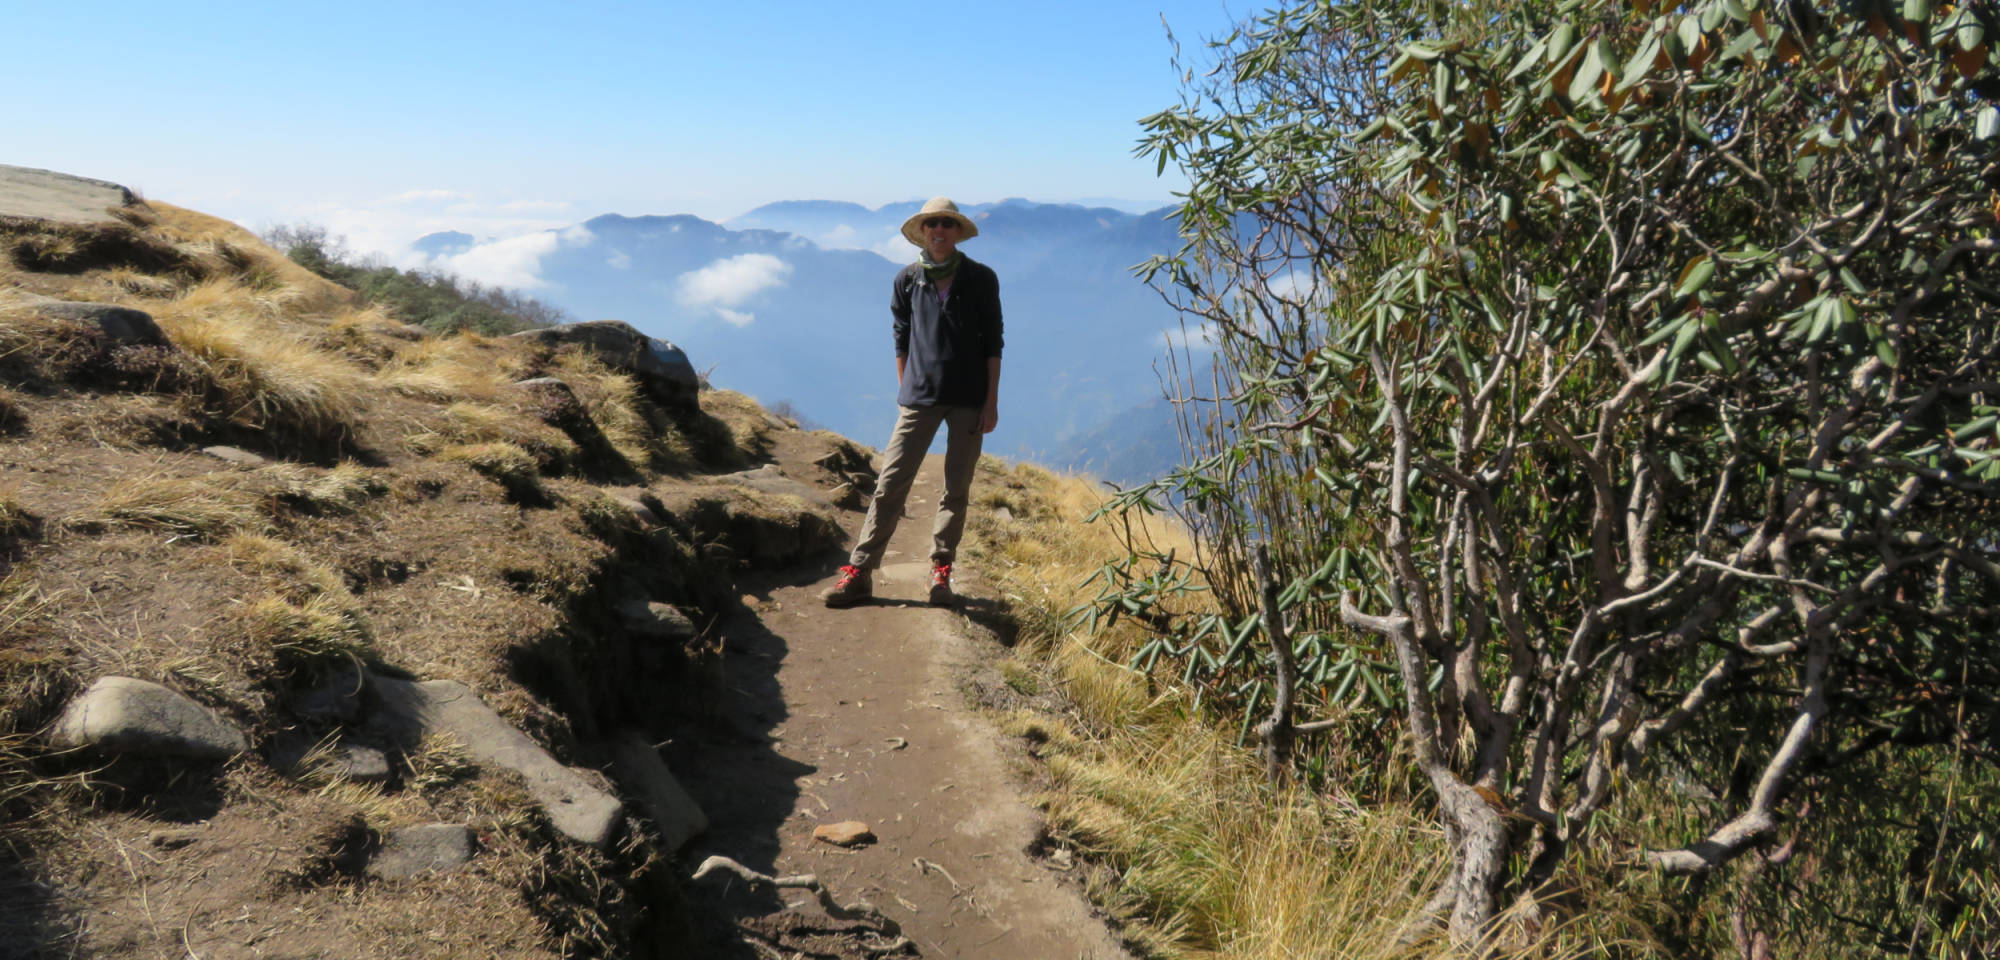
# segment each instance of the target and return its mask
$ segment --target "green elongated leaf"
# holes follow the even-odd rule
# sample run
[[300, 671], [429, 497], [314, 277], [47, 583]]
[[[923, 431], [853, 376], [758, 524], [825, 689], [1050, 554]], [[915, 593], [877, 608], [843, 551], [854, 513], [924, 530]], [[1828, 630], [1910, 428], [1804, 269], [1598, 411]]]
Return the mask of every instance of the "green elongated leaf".
[[1454, 72], [1450, 61], [1440, 59], [1434, 64], [1432, 72], [1433, 96], [1434, 105], [1442, 112], [1449, 105], [1454, 84]]
[[1675, 297], [1686, 297], [1698, 292], [1706, 286], [1716, 271], [1716, 263], [1712, 257], [1705, 253], [1695, 257], [1686, 264], [1681, 272], [1675, 292]]
[[1442, 51], [1423, 43], [1414, 42], [1407, 44], [1401, 48], [1401, 53], [1405, 56], [1425, 62], [1435, 61], [1442, 56]]
[[1545, 51], [1545, 61], [1551, 65], [1560, 63], [1570, 51], [1576, 35], [1576, 29], [1573, 23], [1566, 21], [1557, 26], [1550, 34]]
[[1380, 134], [1387, 127], [1387, 120], [1383, 117], [1377, 117], [1356, 133], [1353, 139], [1357, 142], [1368, 140]]
[[1626, 61], [1622, 77], [1614, 91], [1622, 92], [1631, 88], [1642, 82], [1649, 73], [1660, 50], [1662, 39], [1661, 34], [1649, 32], [1631, 58]]
[[1505, 78], [1510, 81], [1518, 77], [1543, 60], [1543, 56], [1547, 48], [1547, 39], [1538, 41], [1527, 50], [1516, 64], [1508, 73]]
[[1741, 58], [1755, 48], [1762, 42], [1762, 38], [1752, 29], [1746, 29], [1730, 42], [1721, 55], [1722, 60], [1727, 61]]
[[1960, 426], [1952, 429], [1951, 434], [1954, 440], [1962, 441], [1976, 438], [1994, 431], [1996, 424], [2000, 424], [2000, 417], [1990, 415], [1978, 418]]
[[1749, 22], [1749, 12], [1744, 5], [1736, 0], [1721, 0], [1720, 7], [1725, 15], [1740, 22]]
[[1693, 319], [1691, 314], [1682, 314], [1652, 333], [1640, 343], [1640, 347], [1649, 347], [1657, 344], [1673, 336], [1684, 326], [1690, 323]]
[[1675, 34], [1685, 55], [1685, 51], [1691, 51], [1697, 46], [1703, 32], [1703, 26], [1699, 18], [1692, 14], [1682, 17], [1676, 28]]
[[1598, 42], [1590, 45], [1587, 49], [1582, 64], [1574, 73], [1567, 92], [1572, 101], [1582, 101], [1596, 94], [1597, 83], [1605, 73], [1606, 67], [1601, 51], [1604, 42], [1601, 38]]
[[1688, 483], [1688, 476], [1685, 462], [1679, 453], [1670, 451], [1668, 455], [1668, 461], [1670, 469], [1678, 480], [1683, 483]]
[[[1962, 16], [1956, 31], [1956, 40], [1961, 50], [1969, 52], [1979, 47], [1985, 38], [1983, 25], [1973, 16]], [[1961, 13], [1965, 12], [1961, 7]]]
[[1814, 313], [1812, 323], [1806, 336], [1806, 343], [1817, 344], [1823, 340], [1830, 331], [1838, 311], [1838, 298], [1827, 297], [1820, 300]]
[[1902, 15], [1905, 20], [1914, 23], [1921, 24], [1928, 21], [1932, 12], [1931, 0], [1904, 0], [1902, 7]]
[[1839, 484], [1844, 482], [1845, 478], [1837, 472], [1828, 470], [1817, 470], [1805, 468], [1787, 468], [1787, 475], [1795, 479], [1814, 481], [1833, 484]]
[[1989, 105], [1980, 110], [1975, 122], [1975, 138], [1982, 140], [1991, 139], [2000, 133], [2000, 107]]
[[1691, 321], [1681, 325], [1668, 355], [1668, 363], [1679, 359], [1701, 330], [1701, 324]]

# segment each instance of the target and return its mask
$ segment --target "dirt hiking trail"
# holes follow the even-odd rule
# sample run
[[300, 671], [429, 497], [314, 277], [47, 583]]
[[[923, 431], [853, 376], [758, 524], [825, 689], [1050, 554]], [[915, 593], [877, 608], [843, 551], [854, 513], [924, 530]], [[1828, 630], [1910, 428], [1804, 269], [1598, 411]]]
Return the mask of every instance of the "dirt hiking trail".
[[[711, 828], [683, 853], [689, 867], [716, 853], [773, 876], [814, 873], [843, 905], [864, 898], [899, 923], [922, 957], [958, 960], [1117, 960], [1130, 956], [1085, 899], [1074, 876], [1032, 853], [1041, 836], [1040, 816], [1024, 802], [1008, 753], [1016, 747], [967, 704], [966, 685], [1005, 652], [995, 635], [980, 625], [996, 608], [988, 587], [962, 558], [954, 580], [962, 601], [956, 610], [927, 605], [930, 529], [941, 482], [938, 458], [931, 457], [918, 478], [875, 584], [874, 601], [847, 610], [828, 610], [818, 600], [840, 562], [745, 581], [742, 611], [716, 626], [725, 643], [723, 694], [716, 713], [665, 749], [712, 820]], [[741, 956], [861, 956], [856, 925], [829, 920], [804, 890], [752, 891], [739, 879], [710, 877], [695, 890], [764, 945]], [[851, 851], [813, 838], [815, 826], [855, 820], [868, 824], [878, 841]], [[723, 956], [746, 945], [717, 942], [709, 946]], [[851, 535], [860, 517], [849, 511], [841, 517]]]

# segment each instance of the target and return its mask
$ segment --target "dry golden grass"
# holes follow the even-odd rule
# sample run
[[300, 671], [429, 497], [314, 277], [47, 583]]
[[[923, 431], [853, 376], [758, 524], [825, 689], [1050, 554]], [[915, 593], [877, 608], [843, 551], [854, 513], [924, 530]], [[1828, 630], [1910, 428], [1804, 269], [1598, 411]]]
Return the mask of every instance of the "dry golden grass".
[[158, 201], [147, 201], [148, 230], [178, 245], [226, 245], [237, 259], [251, 270], [264, 272], [271, 278], [267, 285], [290, 290], [293, 308], [302, 313], [330, 312], [353, 301], [354, 293], [294, 263], [247, 230], [231, 222]]
[[109, 488], [94, 507], [62, 517], [62, 526], [75, 529], [122, 526], [169, 531], [183, 537], [209, 541], [239, 530], [259, 527], [264, 520], [255, 497], [240, 490], [217, 485], [206, 480], [157, 475], [150, 475], [119, 481]]
[[522, 376], [524, 359], [519, 345], [463, 331], [452, 336], [422, 340], [402, 350], [374, 376], [377, 384], [407, 396], [447, 402], [464, 400], [490, 403], [504, 398]]
[[438, 459], [448, 462], [461, 463], [501, 485], [515, 502], [537, 503], [546, 501], [549, 497], [540, 482], [536, 461], [525, 449], [505, 441], [448, 446], [437, 454]]
[[236, 612], [235, 618], [247, 647], [242, 651], [254, 673], [268, 670], [282, 677], [304, 672], [317, 672], [350, 663], [359, 664], [372, 653], [372, 637], [351, 598], [341, 591], [318, 593], [300, 603], [283, 596], [271, 596], [251, 602]]
[[579, 451], [576, 442], [563, 432], [515, 408], [460, 401], [446, 408], [446, 419], [431, 432], [413, 435], [406, 439], [414, 449], [432, 454], [452, 444], [508, 443], [522, 448], [534, 458], [538, 470], [550, 474], [561, 473], [576, 461]]
[[302, 601], [321, 594], [338, 594], [345, 591], [341, 576], [331, 568], [313, 561], [295, 547], [281, 540], [258, 533], [237, 533], [226, 538], [221, 544], [225, 561], [235, 569], [264, 581], [268, 587], [295, 601]]
[[18, 490], [10, 486], [0, 485], [0, 541], [27, 536], [35, 530], [35, 519], [22, 503]]
[[[1157, 956], [1215, 958], [1442, 958], [1456, 955], [1434, 928], [1420, 922], [1426, 900], [1449, 866], [1443, 839], [1429, 810], [1394, 797], [1362, 806], [1339, 794], [1265, 783], [1259, 759], [1235, 740], [1237, 727], [1196, 708], [1168, 672], [1148, 677], [1122, 664], [1146, 637], [1130, 621], [1091, 637], [1069, 631], [1062, 614], [1096, 594], [1078, 584], [1124, 548], [1110, 525], [1081, 523], [1104, 499], [1086, 480], [1022, 466], [981, 477], [983, 510], [975, 514], [977, 545], [1024, 630], [1016, 654], [1046, 674], [1072, 709], [1071, 720], [1017, 714], [1006, 721], [1007, 731], [1040, 742], [1054, 786], [1042, 799], [1056, 836], [1106, 867], [1090, 884], [1092, 895], [1116, 914], [1136, 922], [1126, 933]], [[1494, 957], [1590, 956], [1603, 937], [1521, 924]], [[1191, 549], [1185, 534], [1165, 519], [1152, 518], [1132, 533], [1155, 548]], [[1003, 504], [1017, 519], [1003, 524], [989, 514]]]
[[297, 307], [287, 289], [260, 291], [233, 281], [213, 281], [200, 284], [170, 300], [134, 303], [152, 314], [177, 347], [200, 364], [210, 402], [221, 416], [243, 426], [277, 432], [320, 443], [352, 434], [361, 413], [356, 399], [367, 378], [341, 355], [320, 349], [305, 338], [285, 329], [281, 319]]
[[607, 368], [593, 356], [579, 348], [569, 347], [556, 352], [554, 375], [564, 381], [615, 450], [633, 466], [642, 469], [664, 469], [693, 461], [693, 455], [684, 438], [669, 423], [652, 421], [643, 413], [639, 401], [639, 388], [631, 378]]

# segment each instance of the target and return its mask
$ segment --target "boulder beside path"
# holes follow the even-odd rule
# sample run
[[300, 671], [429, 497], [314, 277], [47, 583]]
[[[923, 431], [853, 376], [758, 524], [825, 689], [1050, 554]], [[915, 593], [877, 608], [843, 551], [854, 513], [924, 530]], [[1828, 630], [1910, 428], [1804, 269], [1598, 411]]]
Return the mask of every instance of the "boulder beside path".
[[379, 716], [395, 725], [398, 738], [407, 742], [438, 733], [454, 736], [477, 762], [511, 770], [521, 775], [530, 794], [545, 811], [557, 830], [577, 841], [600, 847], [607, 846], [622, 818], [623, 808], [619, 800], [560, 762], [499, 715], [464, 684], [447, 680], [416, 682], [371, 675], [367, 687], [379, 706]]
[[52, 729], [51, 741], [63, 748], [91, 748], [107, 752], [185, 757], [198, 760], [224, 760], [248, 750], [247, 738], [236, 726], [183, 694], [156, 683], [127, 677], [107, 676], [96, 681], [67, 705]]

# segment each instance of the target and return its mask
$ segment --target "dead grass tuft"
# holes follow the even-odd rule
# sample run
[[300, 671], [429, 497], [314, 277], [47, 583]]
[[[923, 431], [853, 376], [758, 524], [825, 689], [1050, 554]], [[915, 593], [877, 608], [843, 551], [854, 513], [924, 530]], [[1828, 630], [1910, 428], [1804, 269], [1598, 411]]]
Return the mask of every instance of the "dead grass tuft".
[[180, 537], [210, 541], [237, 530], [257, 527], [262, 520], [254, 498], [242, 491], [220, 487], [204, 480], [160, 475], [152, 475], [119, 481], [106, 492], [95, 507], [62, 518], [64, 528], [87, 530], [118, 526], [169, 531]]
[[516, 445], [504, 442], [452, 445], [438, 453], [438, 459], [463, 464], [500, 485], [506, 491], [510, 502], [529, 505], [546, 505], [551, 499], [541, 483], [535, 459], [527, 451]]
[[389, 483], [382, 473], [347, 460], [329, 470], [290, 463], [275, 463], [243, 475], [236, 485], [256, 494], [265, 501], [267, 512], [274, 517], [286, 512], [317, 516], [354, 514], [370, 501], [389, 492]]
[[236, 615], [249, 656], [255, 663], [269, 663], [268, 672], [278, 678], [315, 673], [364, 660], [372, 651], [372, 637], [357, 608], [344, 593], [322, 592], [298, 603], [283, 596], [267, 597], [247, 605]]
[[432, 795], [471, 781], [478, 776], [479, 767], [462, 741], [449, 733], [434, 733], [426, 737], [404, 757], [408, 770], [404, 782], [407, 788], [421, 795]]
[[216, 415], [242, 426], [321, 444], [340, 441], [355, 431], [360, 413], [356, 398], [366, 377], [341, 355], [319, 349], [303, 337], [284, 331], [276, 320], [288, 309], [282, 296], [264, 293], [230, 281], [199, 284], [176, 299], [146, 305], [174, 343], [202, 366], [204, 400]]
[[223, 556], [232, 567], [264, 582], [267, 587], [294, 602], [302, 602], [321, 594], [340, 594], [346, 586], [340, 575], [331, 568], [313, 561], [294, 546], [269, 536], [255, 533], [236, 533], [222, 542]]
[[642, 398], [638, 385], [629, 377], [611, 370], [587, 352], [575, 347], [564, 347], [554, 355], [555, 375], [565, 382], [618, 455], [633, 466], [658, 472], [672, 472], [686, 469], [696, 461], [695, 452], [681, 431], [657, 406]]
[[0, 486], [0, 545], [9, 541], [29, 539], [39, 533], [39, 519], [29, 512], [20, 499], [18, 490], [9, 486]]
[[407, 440], [413, 450], [433, 455], [452, 445], [499, 443], [511, 444], [525, 450], [534, 459], [536, 470], [547, 475], [559, 475], [566, 472], [577, 462], [579, 447], [569, 435], [515, 408], [470, 402], [458, 402], [447, 408], [445, 421], [429, 432], [411, 435]]
[[377, 382], [387, 388], [409, 396], [438, 401], [466, 400], [491, 403], [502, 399], [524, 372], [525, 356], [518, 344], [463, 332], [452, 336], [422, 340], [402, 350], [374, 376]]

